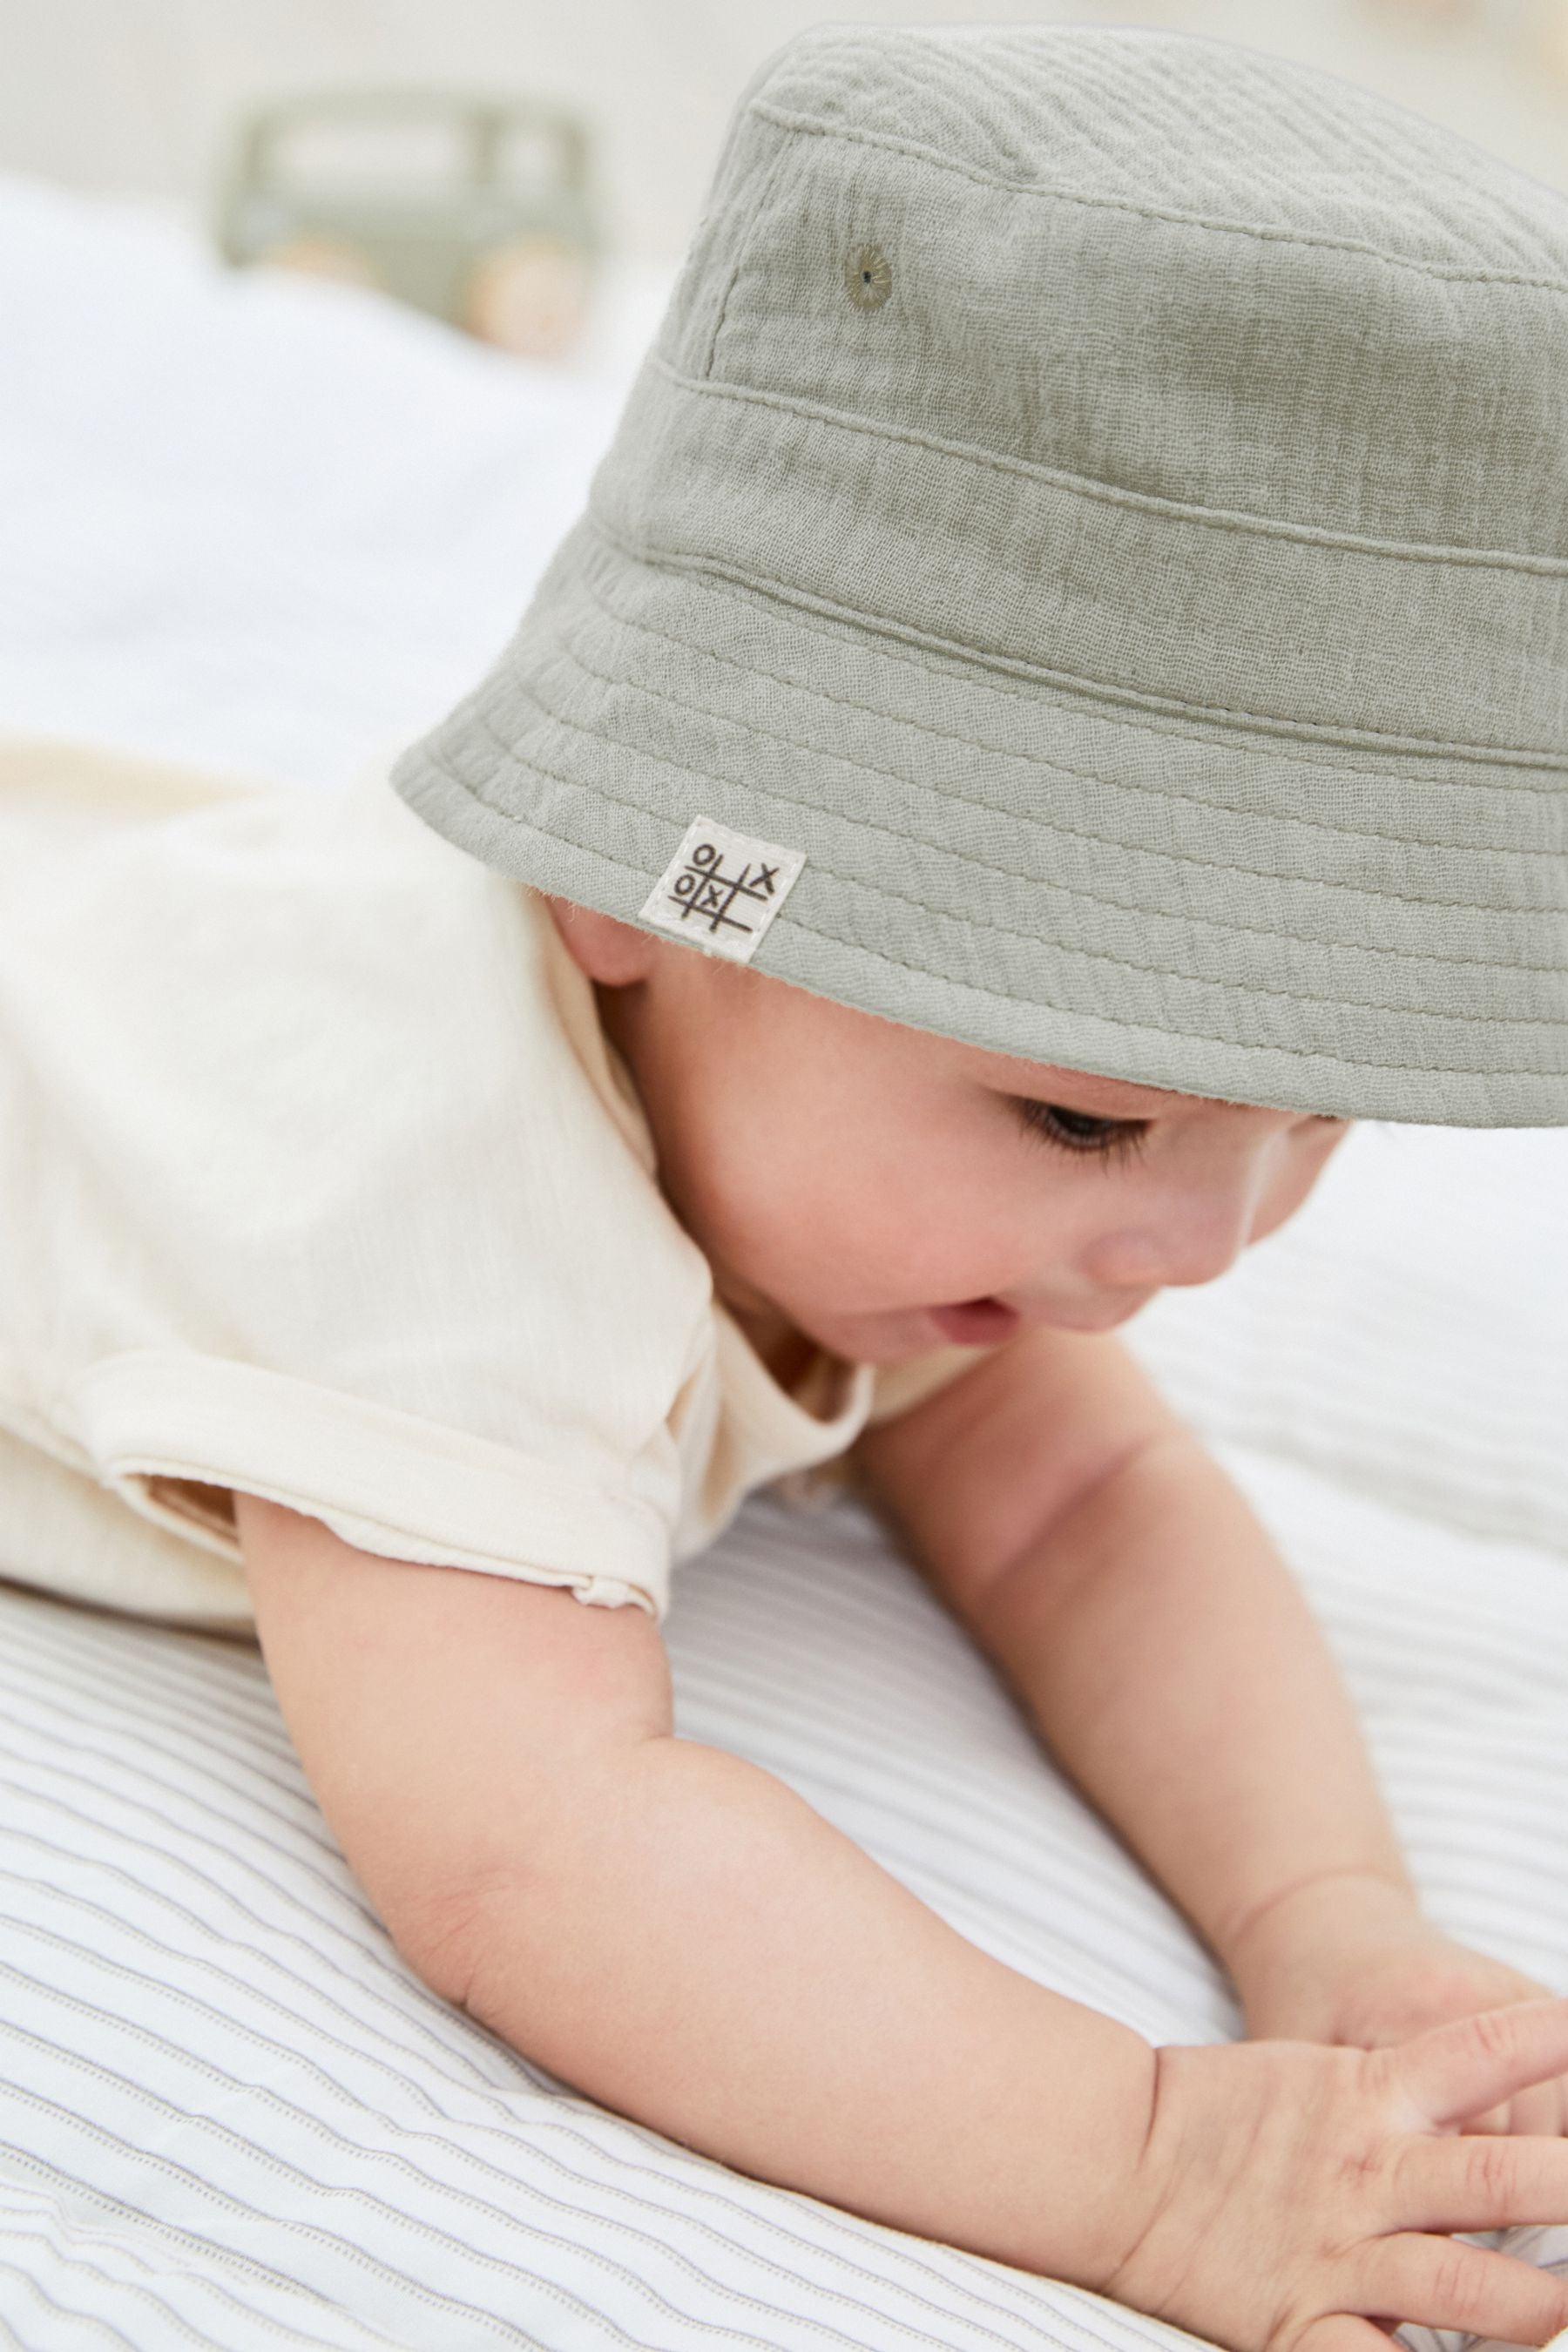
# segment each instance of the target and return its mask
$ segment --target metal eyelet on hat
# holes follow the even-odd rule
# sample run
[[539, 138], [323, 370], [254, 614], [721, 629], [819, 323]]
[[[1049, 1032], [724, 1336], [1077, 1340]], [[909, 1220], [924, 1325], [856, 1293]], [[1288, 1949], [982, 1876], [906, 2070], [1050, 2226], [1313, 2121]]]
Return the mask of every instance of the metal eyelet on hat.
[[879, 307], [888, 298], [891, 289], [891, 267], [880, 247], [868, 244], [858, 250], [846, 267], [845, 284], [850, 298], [859, 307], [866, 309]]

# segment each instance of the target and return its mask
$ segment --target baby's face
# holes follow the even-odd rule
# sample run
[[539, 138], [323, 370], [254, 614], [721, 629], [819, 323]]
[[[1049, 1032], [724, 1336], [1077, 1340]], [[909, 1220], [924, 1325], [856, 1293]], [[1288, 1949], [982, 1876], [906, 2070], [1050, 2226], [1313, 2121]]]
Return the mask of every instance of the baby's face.
[[1304, 1201], [1348, 1121], [1191, 1097], [993, 1053], [883, 1020], [554, 899], [556, 929], [595, 988], [604, 1026], [631, 1071], [658, 1147], [661, 1189], [711, 1265], [720, 1295], [756, 1338], [798, 1330], [849, 1361], [889, 1362], [947, 1343], [991, 1343], [1030, 1323], [1097, 1332], [1124, 1322], [1162, 1286], [1211, 1281]]

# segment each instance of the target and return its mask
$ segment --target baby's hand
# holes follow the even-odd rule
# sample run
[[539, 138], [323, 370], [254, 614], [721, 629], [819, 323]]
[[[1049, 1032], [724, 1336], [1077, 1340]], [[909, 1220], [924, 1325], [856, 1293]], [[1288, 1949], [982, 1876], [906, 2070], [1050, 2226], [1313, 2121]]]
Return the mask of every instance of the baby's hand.
[[[1551, 1990], [1505, 1962], [1457, 1941], [1413, 1909], [1406, 1917], [1381, 1919], [1334, 1941], [1301, 1933], [1270, 1957], [1270, 1965], [1256, 1969], [1243, 1990], [1248, 2038], [1302, 2040], [1373, 2049], [1401, 2042], [1427, 2029], [1494, 2008], [1552, 1998]], [[1568, 2075], [1559, 2075], [1480, 2114], [1460, 2119], [1466, 2131], [1542, 2135], [1568, 2133]]]
[[1413, 2322], [1536, 2347], [1568, 2323], [1568, 2284], [1528, 2263], [1438, 2233], [1568, 2221], [1568, 2141], [1458, 2134], [1459, 2121], [1568, 2068], [1568, 1998], [1491, 2009], [1375, 2051], [1286, 2041], [1161, 2047], [1152, 2127], [1132, 2190], [1133, 2237], [1102, 2292], [1237, 2352], [1386, 2352], [1390, 2326]]

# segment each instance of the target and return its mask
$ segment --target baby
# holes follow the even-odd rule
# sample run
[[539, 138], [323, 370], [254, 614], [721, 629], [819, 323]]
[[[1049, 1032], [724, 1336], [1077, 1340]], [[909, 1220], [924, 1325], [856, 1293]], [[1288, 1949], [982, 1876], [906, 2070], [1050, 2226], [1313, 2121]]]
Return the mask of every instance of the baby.
[[[1297, 1211], [1352, 1120], [1568, 1124], [1566, 938], [1568, 204], [1433, 126], [1336, 79], [1216, 42], [1126, 30], [822, 26], [776, 51], [742, 94], [685, 269], [591, 497], [493, 673], [396, 769], [326, 803], [47, 751], [13, 752], [0, 782], [0, 1534], [18, 1574], [122, 1607], [255, 1626], [309, 1780], [369, 1898], [426, 1981], [584, 2092], [724, 2162], [893, 2224], [1099, 2290], [1243, 2352], [1363, 2352], [1405, 2320], [1535, 2345], [1568, 2322], [1563, 2281], [1450, 2233], [1568, 2218], [1568, 2002], [1424, 1919], [1346, 1696], [1294, 1580], [1241, 1496], [1112, 1336], [1162, 1286], [1210, 1282]], [[1163, 2048], [978, 1951], [766, 1770], [675, 1734], [664, 1645], [671, 1567], [713, 1540], [749, 1490], [847, 1468], [1237, 1985], [1246, 2042]]]

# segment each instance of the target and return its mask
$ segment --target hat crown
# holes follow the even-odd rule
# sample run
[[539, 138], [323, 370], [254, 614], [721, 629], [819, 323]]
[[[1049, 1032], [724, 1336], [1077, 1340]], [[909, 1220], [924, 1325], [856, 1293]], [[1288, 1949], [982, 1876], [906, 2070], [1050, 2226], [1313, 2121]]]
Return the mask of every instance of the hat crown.
[[1541, 185], [1452, 131], [1339, 75], [1281, 56], [1187, 32], [1060, 25], [891, 26], [822, 24], [801, 32], [766, 58], [735, 103], [732, 121], [759, 107], [819, 131], [900, 142], [986, 177], [1190, 213], [1267, 229], [1366, 237], [1406, 259], [1481, 268], [1563, 268], [1560, 228], [1542, 234]]
[[[1143, 496], [1405, 544], [1568, 559], [1568, 200], [1420, 116], [1324, 71], [1192, 35], [1075, 26], [887, 28], [826, 25], [802, 33], [764, 62], [738, 103], [701, 225], [657, 349], [680, 374], [749, 389]], [[881, 286], [857, 302], [847, 278], [862, 255], [879, 256]]]
[[1400, 107], [1326, 73], [1195, 35], [1069, 26], [920, 28], [826, 24], [776, 50], [742, 92], [670, 308], [571, 532], [494, 675], [399, 767], [397, 785], [450, 838], [547, 889], [682, 937], [721, 922], [761, 970], [882, 1017], [1005, 1053], [1205, 1095], [1355, 1117], [1568, 1125], [1568, 199]]

